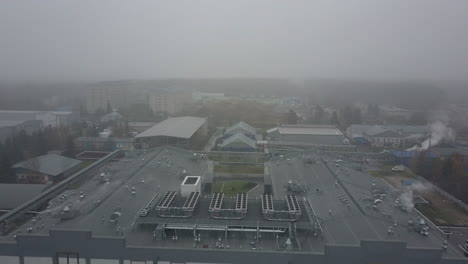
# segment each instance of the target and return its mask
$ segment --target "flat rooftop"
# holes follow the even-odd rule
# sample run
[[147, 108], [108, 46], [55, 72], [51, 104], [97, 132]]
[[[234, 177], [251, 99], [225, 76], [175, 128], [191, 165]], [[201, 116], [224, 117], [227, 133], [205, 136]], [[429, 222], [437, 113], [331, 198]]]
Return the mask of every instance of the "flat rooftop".
[[[308, 191], [306, 196], [310, 202], [317, 217], [322, 220], [323, 234], [323, 242], [327, 244], [350, 245], [359, 245], [361, 240], [393, 241], [405, 241], [408, 247], [429, 248], [440, 248], [445, 237], [436, 226], [429, 222], [429, 236], [423, 236], [407, 225], [409, 219], [416, 221], [420, 216], [417, 211], [406, 212], [394, 206], [395, 202], [400, 196], [401, 192], [394, 189], [381, 179], [373, 177], [367, 173], [356, 170], [356, 163], [339, 156], [324, 153], [320, 154], [310, 152], [295, 153], [272, 159], [267, 165], [270, 171], [274, 196], [286, 194], [288, 181], [300, 184], [307, 187]], [[375, 188], [385, 192], [386, 198], [374, 209], [367, 199]], [[449, 244], [449, 250], [444, 254], [461, 257], [462, 251], [455, 245]], [[316, 162], [309, 165], [304, 162], [306, 157], [312, 157]], [[344, 161], [337, 167], [336, 163], [337, 158]]]
[[280, 126], [279, 128], [279, 132], [280, 134], [301, 135], [316, 135], [339, 136], [343, 136], [342, 132], [337, 128], [332, 126]]
[[[357, 170], [354, 162], [338, 155], [311, 151], [290, 153], [280, 157], [273, 158], [265, 164], [270, 171], [275, 209], [285, 206], [280, 203], [289, 192], [287, 186], [290, 181], [306, 188], [306, 193], [296, 195], [303, 214], [294, 222], [266, 220], [262, 214], [260, 196], [249, 195], [246, 217], [242, 219], [212, 219], [208, 210], [211, 194], [202, 193], [192, 217], [184, 218], [160, 217], [152, 208], [167, 191], [178, 190], [185, 177], [184, 170], [190, 175], [201, 175], [201, 180], [212, 177], [210, 169], [211, 161], [203, 159], [195, 159], [192, 152], [170, 147], [161, 147], [149, 152], [142, 152], [117, 162], [111, 162], [80, 186], [66, 191], [52, 200], [44, 212], [24, 224], [15, 231], [1, 238], [9, 240], [14, 239], [14, 235], [22, 233], [46, 234], [52, 229], [89, 230], [96, 236], [125, 237], [127, 245], [179, 248], [214, 247], [222, 240], [224, 245], [237, 250], [251, 250], [256, 247], [271, 251], [285, 250], [281, 248], [288, 236], [294, 236], [293, 251], [323, 253], [326, 245], [337, 245], [360, 246], [361, 240], [384, 241], [405, 241], [408, 247], [427, 249], [441, 249], [445, 236], [428, 221], [429, 232], [426, 237], [407, 224], [410, 218], [416, 221], [420, 217], [416, 211], [406, 212], [393, 205], [402, 193], [393, 189], [384, 181]], [[445, 257], [463, 257], [459, 248], [449, 242], [449, 249], [443, 253]], [[377, 188], [386, 197], [374, 208], [369, 198]], [[60, 214], [66, 205], [77, 212], [70, 220], [60, 220]], [[222, 209], [234, 208], [234, 197], [226, 197]], [[116, 223], [109, 223], [110, 216], [117, 211], [121, 214]], [[110, 171], [109, 181], [102, 181], [100, 171]], [[155, 231], [166, 229], [162, 239], [156, 239]], [[194, 231], [201, 236], [201, 243], [194, 243]], [[322, 232], [317, 235], [312, 230], [315, 225], [320, 225]], [[265, 230], [260, 239], [256, 234], [257, 229]], [[336, 167], [337, 159], [344, 160]], [[146, 217], [140, 213], [148, 209]], [[175, 205], [184, 204], [180, 199]], [[310, 158], [315, 162], [305, 163]]]

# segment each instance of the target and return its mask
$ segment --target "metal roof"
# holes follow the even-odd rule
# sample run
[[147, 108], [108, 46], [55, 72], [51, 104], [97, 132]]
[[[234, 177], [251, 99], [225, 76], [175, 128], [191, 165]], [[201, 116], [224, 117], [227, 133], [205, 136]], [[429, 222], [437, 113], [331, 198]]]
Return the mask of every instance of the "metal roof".
[[183, 138], [189, 139], [206, 121], [206, 118], [194, 117], [186, 116], [184, 117], [180, 117], [170, 118], [163, 121], [144, 131], [136, 136], [136, 138], [152, 137], [159, 136], [165, 136]]
[[256, 141], [244, 135], [243, 133], [239, 132], [229, 137], [223, 141], [220, 145], [222, 148], [230, 145], [231, 144], [237, 144], [242, 143], [249, 146], [249, 147], [254, 148], [256, 147]]
[[0, 184], [0, 209], [12, 209], [25, 202], [33, 198], [44, 190], [49, 185], [45, 184]]
[[427, 126], [422, 126], [400, 125], [367, 125], [353, 124], [348, 128], [351, 132], [353, 137], [360, 137], [364, 134], [371, 136], [376, 136], [387, 131], [392, 131], [399, 134], [404, 137], [408, 137], [416, 135], [422, 135], [427, 134], [428, 130]]
[[330, 126], [283, 126], [279, 127], [279, 133], [282, 134], [287, 134], [306, 135], [332, 135], [343, 136], [342, 132], [338, 129], [336, 127]]
[[246, 123], [242, 121], [240, 121], [240, 122], [226, 129], [225, 134], [231, 134], [239, 132], [239, 130], [255, 135], [256, 131], [255, 128]]
[[56, 176], [72, 168], [81, 163], [81, 161], [62, 156], [54, 154], [49, 154], [40, 156], [20, 162], [12, 166], [12, 168], [21, 168], [42, 173], [53, 176]]

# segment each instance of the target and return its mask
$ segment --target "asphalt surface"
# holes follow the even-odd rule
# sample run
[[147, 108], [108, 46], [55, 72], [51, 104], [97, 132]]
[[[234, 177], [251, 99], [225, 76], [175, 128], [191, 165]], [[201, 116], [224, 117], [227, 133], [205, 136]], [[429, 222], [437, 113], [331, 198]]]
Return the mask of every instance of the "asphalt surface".
[[[402, 192], [391, 190], [385, 182], [366, 173], [356, 170], [356, 164], [339, 156], [321, 153], [319, 157], [316, 153], [308, 152], [305, 156], [309, 156], [316, 161], [309, 165], [305, 164], [303, 154], [291, 154], [276, 158], [267, 163], [271, 173], [274, 195], [278, 197], [284, 196], [287, 192], [285, 187], [289, 181], [307, 187], [309, 191], [304, 196], [308, 198], [318, 218], [322, 220], [323, 236], [324, 243], [329, 244], [359, 245], [361, 240], [377, 240], [406, 241], [407, 246], [429, 248], [441, 248], [445, 237], [435, 226], [428, 222], [430, 229], [428, 237], [421, 235], [408, 226], [408, 221], [411, 217], [415, 222], [418, 218], [418, 214], [414, 211], [408, 213], [394, 206], [395, 201]], [[368, 202], [365, 198], [370, 196], [374, 188], [385, 190], [387, 197], [374, 210], [372, 202]], [[458, 249], [454, 243], [449, 243], [449, 249], [443, 254], [460, 257], [462, 252]], [[339, 166], [335, 166], [338, 159], [344, 160]], [[340, 197], [346, 197], [349, 205], [341, 200]], [[387, 232], [391, 226], [392, 233]]]

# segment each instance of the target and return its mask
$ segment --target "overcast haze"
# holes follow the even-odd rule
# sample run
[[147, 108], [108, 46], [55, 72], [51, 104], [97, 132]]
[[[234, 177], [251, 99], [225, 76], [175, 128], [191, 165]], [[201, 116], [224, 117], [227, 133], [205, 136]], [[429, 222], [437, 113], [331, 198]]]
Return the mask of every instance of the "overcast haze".
[[277, 77], [312, 78], [381, 79], [465, 80], [468, 67], [468, 1], [446, 0], [332, 1], [294, 1], [250, 0], [219, 1], [106, 1], [100, 0], [84, 1], [44, 0], [38, 1], [2, 0], [0, 4], [0, 80], [87, 80], [172, 78]]

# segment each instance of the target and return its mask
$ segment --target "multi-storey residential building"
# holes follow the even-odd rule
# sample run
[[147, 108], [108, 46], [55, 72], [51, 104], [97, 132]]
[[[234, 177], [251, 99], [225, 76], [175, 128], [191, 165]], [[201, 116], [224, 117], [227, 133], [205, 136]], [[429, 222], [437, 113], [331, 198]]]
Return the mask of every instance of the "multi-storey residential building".
[[170, 115], [174, 115], [181, 112], [186, 105], [192, 100], [192, 96], [191, 92], [179, 90], [173, 90], [163, 89], [165, 90], [152, 91], [149, 95], [149, 104], [150, 108], [154, 113], [161, 112], [166, 113]]
[[127, 87], [108, 87], [106, 86], [102, 87], [96, 86], [98, 87], [91, 87], [87, 90], [86, 97], [86, 110], [90, 113], [95, 113], [101, 110], [106, 110], [109, 103], [113, 108], [127, 107], [129, 103], [128, 96], [128, 91]]

